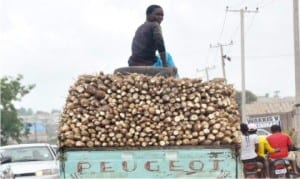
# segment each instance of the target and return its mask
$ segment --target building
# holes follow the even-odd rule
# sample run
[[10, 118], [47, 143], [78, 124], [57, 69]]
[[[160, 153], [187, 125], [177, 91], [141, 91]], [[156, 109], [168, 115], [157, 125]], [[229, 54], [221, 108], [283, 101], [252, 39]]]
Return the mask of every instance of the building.
[[46, 113], [48, 112], [38, 112], [34, 114], [29, 116], [18, 116], [22, 119], [22, 123], [27, 126], [29, 130], [29, 134], [28, 136], [24, 136], [22, 139], [23, 142], [46, 142], [53, 141], [57, 140], [57, 133], [59, 118], [60, 113], [58, 112]]
[[246, 104], [245, 109], [246, 114], [248, 123], [253, 123], [257, 124], [258, 127], [261, 128], [269, 129], [271, 125], [276, 124], [280, 124], [282, 128], [282, 130], [289, 130], [293, 128], [295, 128], [296, 124], [295, 119], [295, 98], [289, 97], [287, 98], [260, 98], [256, 101], [252, 103], [248, 104]]

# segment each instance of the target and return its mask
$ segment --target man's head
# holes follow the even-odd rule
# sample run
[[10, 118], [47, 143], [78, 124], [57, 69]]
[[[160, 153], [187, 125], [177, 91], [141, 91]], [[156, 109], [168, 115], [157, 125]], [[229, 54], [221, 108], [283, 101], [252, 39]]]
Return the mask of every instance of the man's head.
[[150, 5], [147, 9], [146, 11], [147, 21], [154, 22], [158, 22], [160, 24], [162, 22], [164, 14], [163, 11], [164, 10], [160, 7], [162, 6], [156, 5]]
[[278, 125], [272, 125], [271, 128], [271, 132], [274, 133], [280, 133], [281, 131], [281, 127]]
[[240, 129], [243, 135], [247, 135], [248, 133], [248, 129], [249, 131], [248, 126], [248, 125], [244, 123], [241, 123], [240, 125]]
[[257, 126], [254, 124], [248, 124], [248, 128], [249, 134], [256, 134], [257, 130]]

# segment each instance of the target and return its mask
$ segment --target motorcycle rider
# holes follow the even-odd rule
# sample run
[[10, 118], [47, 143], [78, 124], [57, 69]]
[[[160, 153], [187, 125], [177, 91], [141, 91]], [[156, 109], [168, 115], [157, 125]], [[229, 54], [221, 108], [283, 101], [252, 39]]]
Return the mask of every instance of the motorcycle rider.
[[[279, 152], [280, 150], [279, 148], [275, 148], [275, 149], [271, 147], [265, 136], [258, 136], [258, 148], [257, 153], [259, 156], [264, 158], [265, 171], [267, 177], [271, 176], [270, 175], [269, 171], [269, 167], [268, 160], [266, 160], [266, 153], [270, 153]], [[256, 136], [257, 130], [257, 126], [254, 124], [248, 124], [249, 132], [250, 136], [251, 135], [255, 134]]]
[[291, 161], [294, 169], [295, 173], [298, 174], [297, 167], [295, 160], [295, 154], [291, 151], [290, 151], [293, 147], [293, 143], [290, 137], [287, 135], [281, 132], [281, 127], [278, 125], [272, 125], [271, 128], [271, 135], [267, 137], [267, 139], [270, 144], [273, 148], [280, 148], [280, 151], [275, 153], [270, 153], [269, 156], [270, 160], [281, 159], [286, 159]]
[[259, 168], [264, 168], [263, 166], [264, 162], [264, 158], [256, 154], [258, 147], [258, 136], [255, 134], [250, 135], [248, 125], [244, 123], [241, 123], [240, 128], [240, 129], [242, 133], [241, 140], [241, 160], [244, 164], [248, 162], [261, 162], [261, 165], [259, 165]]

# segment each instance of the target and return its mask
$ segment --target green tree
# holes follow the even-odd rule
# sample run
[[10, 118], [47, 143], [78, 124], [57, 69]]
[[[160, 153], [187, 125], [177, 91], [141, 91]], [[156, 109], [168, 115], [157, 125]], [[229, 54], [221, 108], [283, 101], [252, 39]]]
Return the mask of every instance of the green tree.
[[30, 85], [26, 86], [21, 84], [21, 80], [23, 79], [23, 75], [16, 75], [18, 76], [14, 78], [9, 76], [5, 76], [1, 78], [0, 79], [1, 91], [0, 89], [1, 101], [0, 105], [1, 115], [1, 144], [4, 145], [8, 144], [9, 139], [16, 140], [19, 144], [21, 141], [20, 137], [23, 135], [28, 135], [28, 128], [25, 127], [18, 116], [18, 114], [13, 102], [18, 101], [20, 101], [22, 97], [30, 92], [35, 86], [36, 85]]
[[17, 110], [18, 115], [23, 116], [29, 115], [33, 115], [33, 110], [30, 108], [27, 109], [23, 107], [22, 107], [18, 109]]
[[[257, 96], [255, 94], [248, 90], [245, 91], [246, 99], [246, 104], [248, 104], [257, 100]], [[242, 96], [242, 92], [238, 91], [237, 90], [236, 99], [237, 101], [239, 106], [241, 106]]]

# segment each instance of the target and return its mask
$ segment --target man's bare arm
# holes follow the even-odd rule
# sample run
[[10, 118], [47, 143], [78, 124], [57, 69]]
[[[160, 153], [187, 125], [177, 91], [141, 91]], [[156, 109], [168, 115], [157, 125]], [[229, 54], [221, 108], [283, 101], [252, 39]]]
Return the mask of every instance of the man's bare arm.
[[164, 52], [160, 52], [159, 55], [160, 53], [160, 57], [162, 60], [163, 67], [167, 67], [166, 57], [166, 53]]

